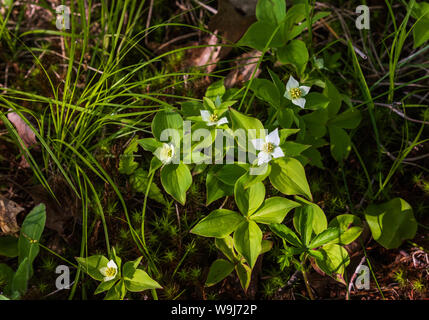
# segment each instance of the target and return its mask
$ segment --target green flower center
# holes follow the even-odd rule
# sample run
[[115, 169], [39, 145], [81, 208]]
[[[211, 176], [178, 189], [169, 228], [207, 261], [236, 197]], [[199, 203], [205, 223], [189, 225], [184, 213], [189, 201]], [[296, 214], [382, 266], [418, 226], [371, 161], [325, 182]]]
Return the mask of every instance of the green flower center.
[[297, 99], [301, 97], [302, 93], [300, 89], [298, 88], [294, 88], [290, 89], [290, 94], [292, 98], [293, 99]]
[[267, 153], [272, 153], [274, 150], [274, 145], [271, 143], [265, 143], [262, 148], [263, 151]]
[[105, 272], [105, 273], [107, 277], [111, 277], [115, 276], [116, 272], [116, 269], [114, 268], [107, 267], [107, 268]]
[[217, 122], [218, 120], [218, 116], [216, 114], [212, 114], [212, 116], [211, 114], [209, 120], [212, 122]]
[[172, 157], [173, 153], [172, 149], [171, 148], [167, 151], [167, 155], [170, 159]]

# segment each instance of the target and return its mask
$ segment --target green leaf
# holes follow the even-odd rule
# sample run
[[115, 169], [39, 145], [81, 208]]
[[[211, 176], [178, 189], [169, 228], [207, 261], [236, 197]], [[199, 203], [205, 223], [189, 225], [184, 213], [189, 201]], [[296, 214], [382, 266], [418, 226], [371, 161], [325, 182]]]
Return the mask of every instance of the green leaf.
[[265, 198], [265, 185], [261, 182], [257, 182], [253, 184], [246, 189], [244, 186], [249, 179], [249, 175], [247, 174], [238, 179], [234, 188], [234, 193], [235, 201], [240, 211], [244, 215], [250, 215], [254, 212], [260, 207], [263, 202]]
[[144, 271], [140, 269], [136, 269], [134, 273], [132, 278], [125, 278], [125, 281], [124, 279], [126, 289], [131, 292], [139, 292], [150, 289], [158, 289], [162, 288], [159, 284], [159, 283], [154, 280]]
[[11, 289], [13, 278], [15, 273], [14, 272], [10, 267], [3, 263], [0, 263], [0, 288], [1, 286], [3, 292], [8, 295], [11, 293]]
[[206, 205], [208, 205], [217, 200], [226, 196], [232, 195], [233, 193], [234, 188], [224, 183], [216, 177], [215, 169], [214, 165], [209, 171], [206, 178], [206, 187], [207, 193], [206, 191], [207, 196]]
[[215, 176], [221, 181], [226, 184], [230, 186], [234, 186], [236, 182], [242, 175], [246, 173], [246, 169], [236, 164], [224, 164], [226, 165], [221, 165], [219, 170], [216, 171]]
[[271, 224], [270, 227], [271, 231], [278, 236], [286, 240], [287, 242], [296, 247], [302, 247], [302, 243], [298, 236], [291, 229], [286, 226], [282, 224]]
[[372, 233], [373, 238], [384, 247], [388, 249], [398, 248], [405, 239], [414, 239], [417, 229], [417, 223], [414, 217], [412, 208], [406, 201], [400, 198], [395, 198], [387, 202], [379, 205], [370, 205], [365, 212], [365, 217]]
[[[149, 181], [148, 172], [141, 168], [139, 168], [131, 175], [129, 180], [132, 187], [135, 191], [140, 192], [146, 194], [147, 188]], [[149, 198], [162, 204], [167, 204], [162, 193], [158, 186], [152, 182], [149, 191], [148, 196]]]
[[222, 79], [212, 83], [207, 89], [205, 95], [208, 98], [214, 101], [215, 101], [217, 97], [221, 97], [220, 98], [225, 94], [226, 90]]
[[179, 133], [182, 133], [180, 129], [183, 127], [183, 120], [179, 113], [173, 110], [162, 110], [157, 112], [152, 122], [152, 132], [155, 138], [159, 141], [164, 141], [161, 139], [161, 135], [164, 130], [169, 129], [178, 130]]
[[18, 259], [19, 265], [26, 259], [28, 260], [29, 270], [29, 278], [32, 276], [33, 272], [32, 264], [39, 252], [39, 241], [45, 226], [46, 216], [46, 208], [44, 204], [39, 204], [26, 216], [23, 223], [21, 227], [20, 234], [18, 242], [18, 253], [19, 251]]
[[252, 269], [247, 266], [246, 264], [239, 262], [235, 267], [235, 269], [240, 281], [240, 283], [245, 292], [246, 292], [250, 284], [251, 278]]
[[137, 168], [138, 167], [138, 163], [134, 160], [134, 153], [137, 152], [138, 148], [138, 141], [137, 137], [134, 137], [128, 146], [124, 151], [124, 153], [120, 156], [119, 169], [118, 169], [120, 173], [129, 175], [133, 173]]
[[414, 26], [413, 31], [414, 49], [422, 45], [429, 40], [429, 3], [425, 2], [420, 3], [415, 3], [414, 9], [413, 11], [413, 15], [417, 20]]
[[243, 221], [238, 227], [234, 234], [233, 241], [234, 239], [234, 245], [236, 249], [246, 260], [249, 264], [252, 269], [261, 251], [262, 232], [256, 223], [252, 221]]
[[26, 256], [20, 263], [17, 270], [14, 275], [12, 280], [11, 289], [12, 292], [18, 292], [21, 296], [27, 291], [28, 283], [28, 282], [31, 277], [31, 265], [29, 261], [29, 257]]
[[125, 296], [126, 292], [126, 290], [124, 280], [120, 280], [119, 282], [109, 290], [104, 299], [107, 300], [123, 300]]
[[100, 269], [107, 266], [109, 260], [105, 257], [101, 255], [94, 255], [86, 258], [80, 257], [76, 257], [76, 259], [79, 264], [82, 268], [82, 270], [95, 280], [102, 281], [104, 280], [104, 276], [100, 273]]
[[[345, 268], [350, 262], [350, 258], [347, 252], [344, 248], [339, 245], [335, 244], [329, 244], [319, 249], [319, 250], [323, 255], [323, 259], [317, 259], [316, 262], [320, 269], [329, 275], [333, 276], [341, 281], [343, 277]], [[341, 278], [335, 277], [337, 274], [341, 275]]]
[[336, 161], [341, 162], [347, 157], [351, 149], [351, 142], [350, 138], [344, 129], [331, 125], [330, 127], [329, 125], [330, 145], [331, 153], [333, 157]]
[[302, 243], [308, 247], [310, 242], [313, 231], [313, 217], [314, 211], [312, 205], [303, 205], [295, 210], [294, 219], [294, 224], [296, 229], [301, 236]]
[[278, 25], [283, 22], [286, 16], [286, 4], [284, 0], [259, 0], [256, 7], [256, 14], [257, 20]]
[[99, 284], [94, 293], [94, 295], [96, 295], [103, 292], [110, 290], [115, 284], [118, 280], [117, 278], [116, 278], [109, 281], [104, 281]]
[[249, 130], [255, 130], [255, 132], [249, 132], [248, 139], [252, 139], [263, 138], [265, 137], [265, 131], [264, 127], [259, 119], [247, 116], [231, 108], [230, 107], [230, 112], [232, 123], [233, 130], [243, 129], [247, 132]]
[[201, 236], [210, 237], [222, 238], [227, 236], [237, 229], [237, 228], [244, 219], [240, 214], [234, 211], [229, 210], [225, 209], [218, 209], [213, 211], [207, 216], [200, 221], [190, 232]]
[[161, 169], [161, 182], [166, 192], [172, 196], [176, 200], [183, 205], [185, 204], [186, 200], [186, 192], [190, 187], [192, 183], [192, 176], [189, 169], [187, 165], [180, 163], [182, 164], [169, 164], [165, 166]]
[[280, 95], [276, 86], [270, 81], [266, 79], [254, 79], [250, 86], [250, 88], [255, 94], [258, 98], [264, 101], [268, 102], [268, 103], [276, 108], [278, 108], [280, 104]]
[[[316, 204], [299, 197], [299, 199], [297, 196], [297, 200], [298, 200], [306, 205], [305, 211], [306, 210], [311, 210], [312, 212], [313, 222], [312, 224], [313, 230], [316, 235], [326, 230], [328, 224], [327, 221], [326, 216], [321, 208]], [[295, 217], [294, 218], [294, 225], [296, 229], [298, 229], [297, 225], [297, 221]]]
[[0, 237], [0, 256], [4, 256], [13, 258], [18, 256], [18, 238], [11, 236], [2, 236], [4, 237]]
[[[243, 46], [248, 46], [263, 52], [266, 46], [271, 47], [276, 47], [280, 46], [284, 43], [281, 36], [281, 32], [275, 30], [277, 26], [272, 23], [264, 21], [257, 21], [251, 25], [243, 36], [238, 43], [238, 45]], [[274, 33], [276, 32], [270, 43], [268, 43]]]
[[329, 98], [322, 94], [317, 92], [310, 92], [309, 94], [305, 96], [306, 101], [305, 108], [306, 109], [310, 110], [314, 110], [323, 109], [327, 107], [329, 103]]
[[304, 42], [300, 40], [291, 40], [288, 44], [278, 49], [278, 58], [281, 63], [286, 64], [291, 64], [295, 66], [297, 70], [300, 74], [304, 71], [309, 58], [308, 50]]
[[227, 236], [223, 238], [216, 238], [215, 241], [215, 246], [232, 262], [234, 262], [238, 259], [236, 259], [236, 255], [234, 251], [233, 246], [234, 245], [232, 237], [228, 235], [229, 236]]
[[282, 158], [271, 161], [271, 172], [269, 178], [272, 185], [278, 190], [284, 194], [289, 195], [304, 195], [311, 201], [312, 197], [308, 183], [306, 178], [305, 171], [301, 163], [297, 160], [293, 158]]
[[[137, 143], [146, 151], [152, 152], [153, 154], [157, 148], [162, 147], [163, 143], [158, 141], [154, 138], [145, 138], [143, 139], [137, 140]], [[136, 150], [138, 149], [134, 149], [134, 152], [138, 151]]]
[[316, 236], [310, 243], [309, 248], [311, 249], [319, 247], [329, 243], [330, 242], [335, 239], [339, 238], [341, 234], [341, 230], [338, 228], [332, 227], [325, 230]]
[[347, 245], [357, 239], [362, 232], [363, 228], [362, 222], [361, 222], [360, 218], [354, 215], [350, 214], [343, 214], [336, 217], [329, 222], [329, 227], [338, 227], [342, 232], [339, 238], [330, 243], [337, 243], [341, 245]]
[[330, 101], [327, 107], [328, 115], [329, 113], [329, 118], [333, 118], [338, 112], [341, 106], [342, 101], [342, 97], [338, 90], [337, 89], [331, 82], [327, 80], [326, 82], [326, 86], [323, 92], [323, 94], [327, 96], [328, 97]]
[[362, 116], [360, 111], [356, 109], [349, 109], [344, 112], [338, 115], [334, 118], [328, 122], [328, 125], [334, 125], [337, 127], [345, 129], [352, 129], [356, 128], [359, 124], [361, 120]]
[[281, 223], [289, 211], [301, 205], [300, 204], [291, 200], [285, 198], [279, 197], [271, 197], [265, 201], [262, 207], [256, 212], [250, 216], [250, 219], [259, 223], [269, 224], [274, 223]]
[[228, 261], [227, 261], [223, 259], [216, 259], [218, 260], [214, 261], [210, 268], [205, 284], [206, 288], [212, 286], [221, 281], [229, 275], [234, 269], [234, 265]]
[[310, 146], [311, 145], [306, 145], [298, 143], [291, 141], [287, 141], [282, 144], [281, 145], [283, 151], [284, 149], [284, 153], [286, 157], [295, 157], [300, 155], [303, 151], [307, 150]]

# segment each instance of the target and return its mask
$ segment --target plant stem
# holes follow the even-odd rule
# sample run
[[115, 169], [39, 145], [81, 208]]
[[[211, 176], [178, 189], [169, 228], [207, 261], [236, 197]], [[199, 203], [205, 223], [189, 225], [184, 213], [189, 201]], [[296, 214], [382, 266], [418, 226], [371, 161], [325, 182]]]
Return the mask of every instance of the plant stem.
[[315, 300], [313, 293], [312, 293], [310, 285], [308, 280], [306, 271], [305, 270], [304, 263], [301, 264], [302, 268], [301, 270], [302, 272], [306, 288], [308, 293], [311, 300]]

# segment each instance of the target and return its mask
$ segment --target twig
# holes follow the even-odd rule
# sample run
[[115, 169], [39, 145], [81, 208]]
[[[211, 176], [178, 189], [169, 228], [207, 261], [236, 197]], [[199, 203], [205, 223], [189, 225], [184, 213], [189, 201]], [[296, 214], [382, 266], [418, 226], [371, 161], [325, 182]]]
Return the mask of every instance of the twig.
[[197, 0], [192, 0], [196, 3], [207, 10], [214, 14], [217, 14], [218, 12], [217, 10]]
[[346, 300], [349, 300], [350, 298], [350, 293], [353, 286], [353, 284], [358, 273], [357, 272], [358, 270], [366, 260], [366, 256], [363, 256], [359, 264], [355, 270], [354, 274], [352, 276], [351, 280], [350, 280], [346, 296]]
[[155, 0], [151, 0], [149, 6], [149, 7], [148, 15], [146, 23], [145, 38], [145, 43], [147, 47], [148, 45], [148, 28], [149, 30], [151, 20], [153, 7], [154, 1]]

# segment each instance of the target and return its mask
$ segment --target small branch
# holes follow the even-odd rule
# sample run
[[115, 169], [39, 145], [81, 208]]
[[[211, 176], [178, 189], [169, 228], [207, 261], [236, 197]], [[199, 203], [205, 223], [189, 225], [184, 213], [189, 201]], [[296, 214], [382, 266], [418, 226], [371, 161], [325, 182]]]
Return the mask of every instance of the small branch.
[[353, 286], [353, 284], [358, 273], [357, 272], [358, 270], [361, 266], [366, 260], [366, 256], [363, 256], [359, 264], [355, 270], [354, 274], [352, 276], [351, 280], [350, 280], [346, 296], [346, 300], [349, 300], [350, 298], [350, 293]]

